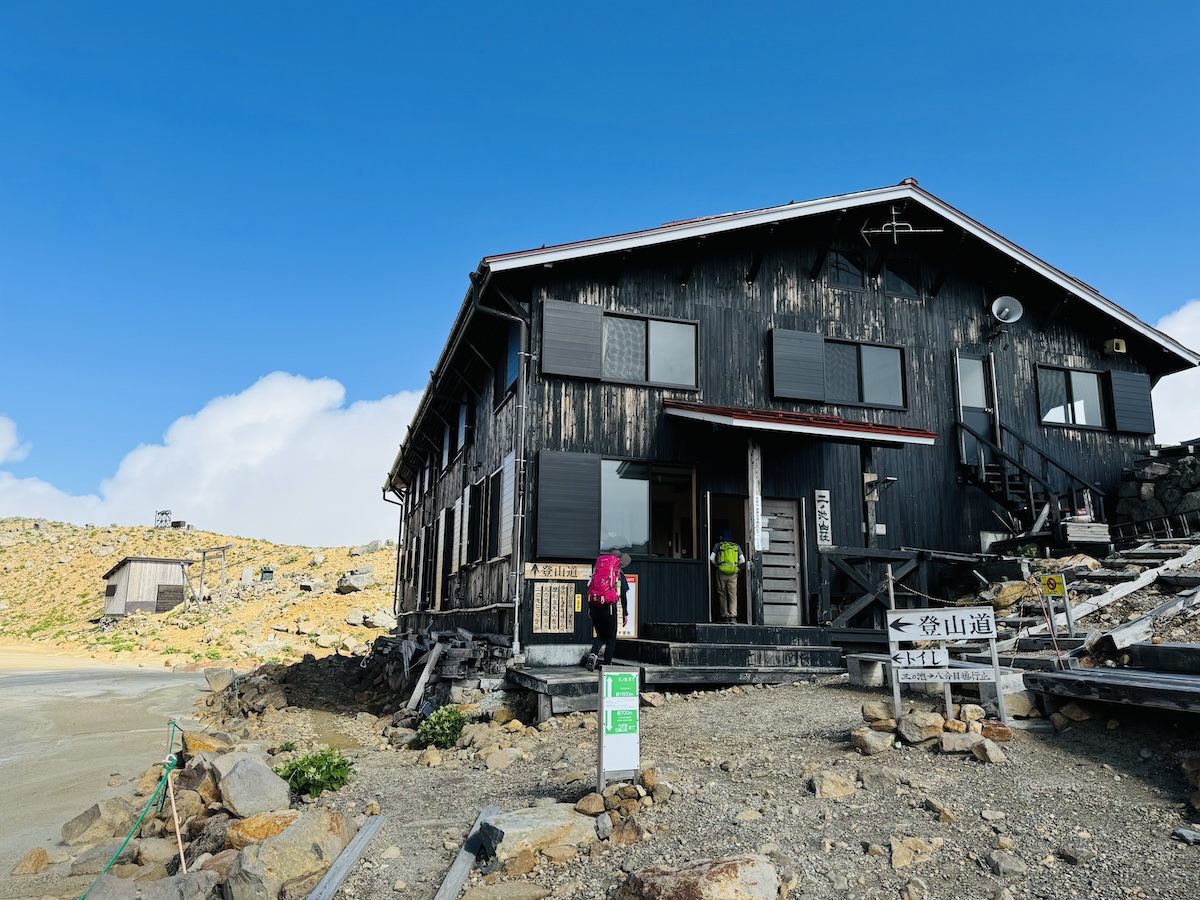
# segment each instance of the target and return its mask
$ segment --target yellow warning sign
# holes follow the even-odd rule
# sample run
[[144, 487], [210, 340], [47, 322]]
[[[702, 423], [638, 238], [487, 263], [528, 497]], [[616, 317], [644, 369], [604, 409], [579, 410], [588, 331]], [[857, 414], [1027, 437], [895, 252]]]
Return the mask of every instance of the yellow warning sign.
[[1039, 577], [1041, 584], [1043, 596], [1066, 598], [1065, 579], [1060, 575], [1043, 575]]

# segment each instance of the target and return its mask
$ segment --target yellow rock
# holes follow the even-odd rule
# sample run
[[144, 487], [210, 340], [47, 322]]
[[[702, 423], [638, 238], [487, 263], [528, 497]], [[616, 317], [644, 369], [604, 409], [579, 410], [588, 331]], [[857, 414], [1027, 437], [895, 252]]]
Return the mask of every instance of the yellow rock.
[[198, 732], [184, 732], [183, 739], [185, 749], [190, 756], [200, 752], [221, 752], [231, 749], [233, 745], [227, 740], [210, 733]]
[[235, 822], [230, 825], [226, 833], [226, 848], [239, 850], [251, 844], [260, 842], [280, 833], [299, 818], [300, 812], [296, 810], [257, 814]]
[[11, 872], [12, 876], [31, 875], [41, 873], [49, 864], [49, 857], [47, 851], [43, 848], [38, 847], [31, 850], [20, 860]]

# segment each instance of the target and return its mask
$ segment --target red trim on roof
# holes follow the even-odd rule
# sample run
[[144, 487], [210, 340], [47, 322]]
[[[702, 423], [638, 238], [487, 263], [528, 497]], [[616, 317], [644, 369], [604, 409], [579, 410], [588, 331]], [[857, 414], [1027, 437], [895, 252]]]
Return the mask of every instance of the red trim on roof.
[[664, 400], [664, 408], [722, 417], [749, 423], [777, 424], [826, 429], [843, 432], [849, 437], [904, 438], [933, 441], [938, 436], [935, 432], [901, 426], [860, 422], [832, 416], [783, 411], [715, 406], [690, 401]]

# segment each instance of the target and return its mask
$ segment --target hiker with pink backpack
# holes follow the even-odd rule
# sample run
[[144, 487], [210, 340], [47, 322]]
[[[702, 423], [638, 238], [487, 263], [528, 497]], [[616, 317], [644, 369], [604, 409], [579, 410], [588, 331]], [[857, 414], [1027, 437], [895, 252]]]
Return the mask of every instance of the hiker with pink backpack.
[[[631, 562], [629, 555], [623, 551], [604, 552], [597, 558], [588, 587], [588, 610], [595, 635], [590, 652], [585, 657], [582, 664], [592, 672], [598, 664], [611, 665], [617, 641], [617, 607], [619, 602], [621, 609], [622, 627], [628, 623], [628, 583], [623, 571]], [[604, 649], [602, 660], [599, 655], [602, 645]]]

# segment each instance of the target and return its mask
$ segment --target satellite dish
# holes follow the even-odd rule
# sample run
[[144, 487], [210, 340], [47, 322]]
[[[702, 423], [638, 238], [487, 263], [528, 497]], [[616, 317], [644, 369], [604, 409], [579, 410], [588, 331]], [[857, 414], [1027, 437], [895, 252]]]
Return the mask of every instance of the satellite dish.
[[1023, 305], [1014, 297], [1005, 295], [997, 298], [991, 305], [991, 314], [1002, 324], [1011, 324], [1016, 322], [1023, 316]]

